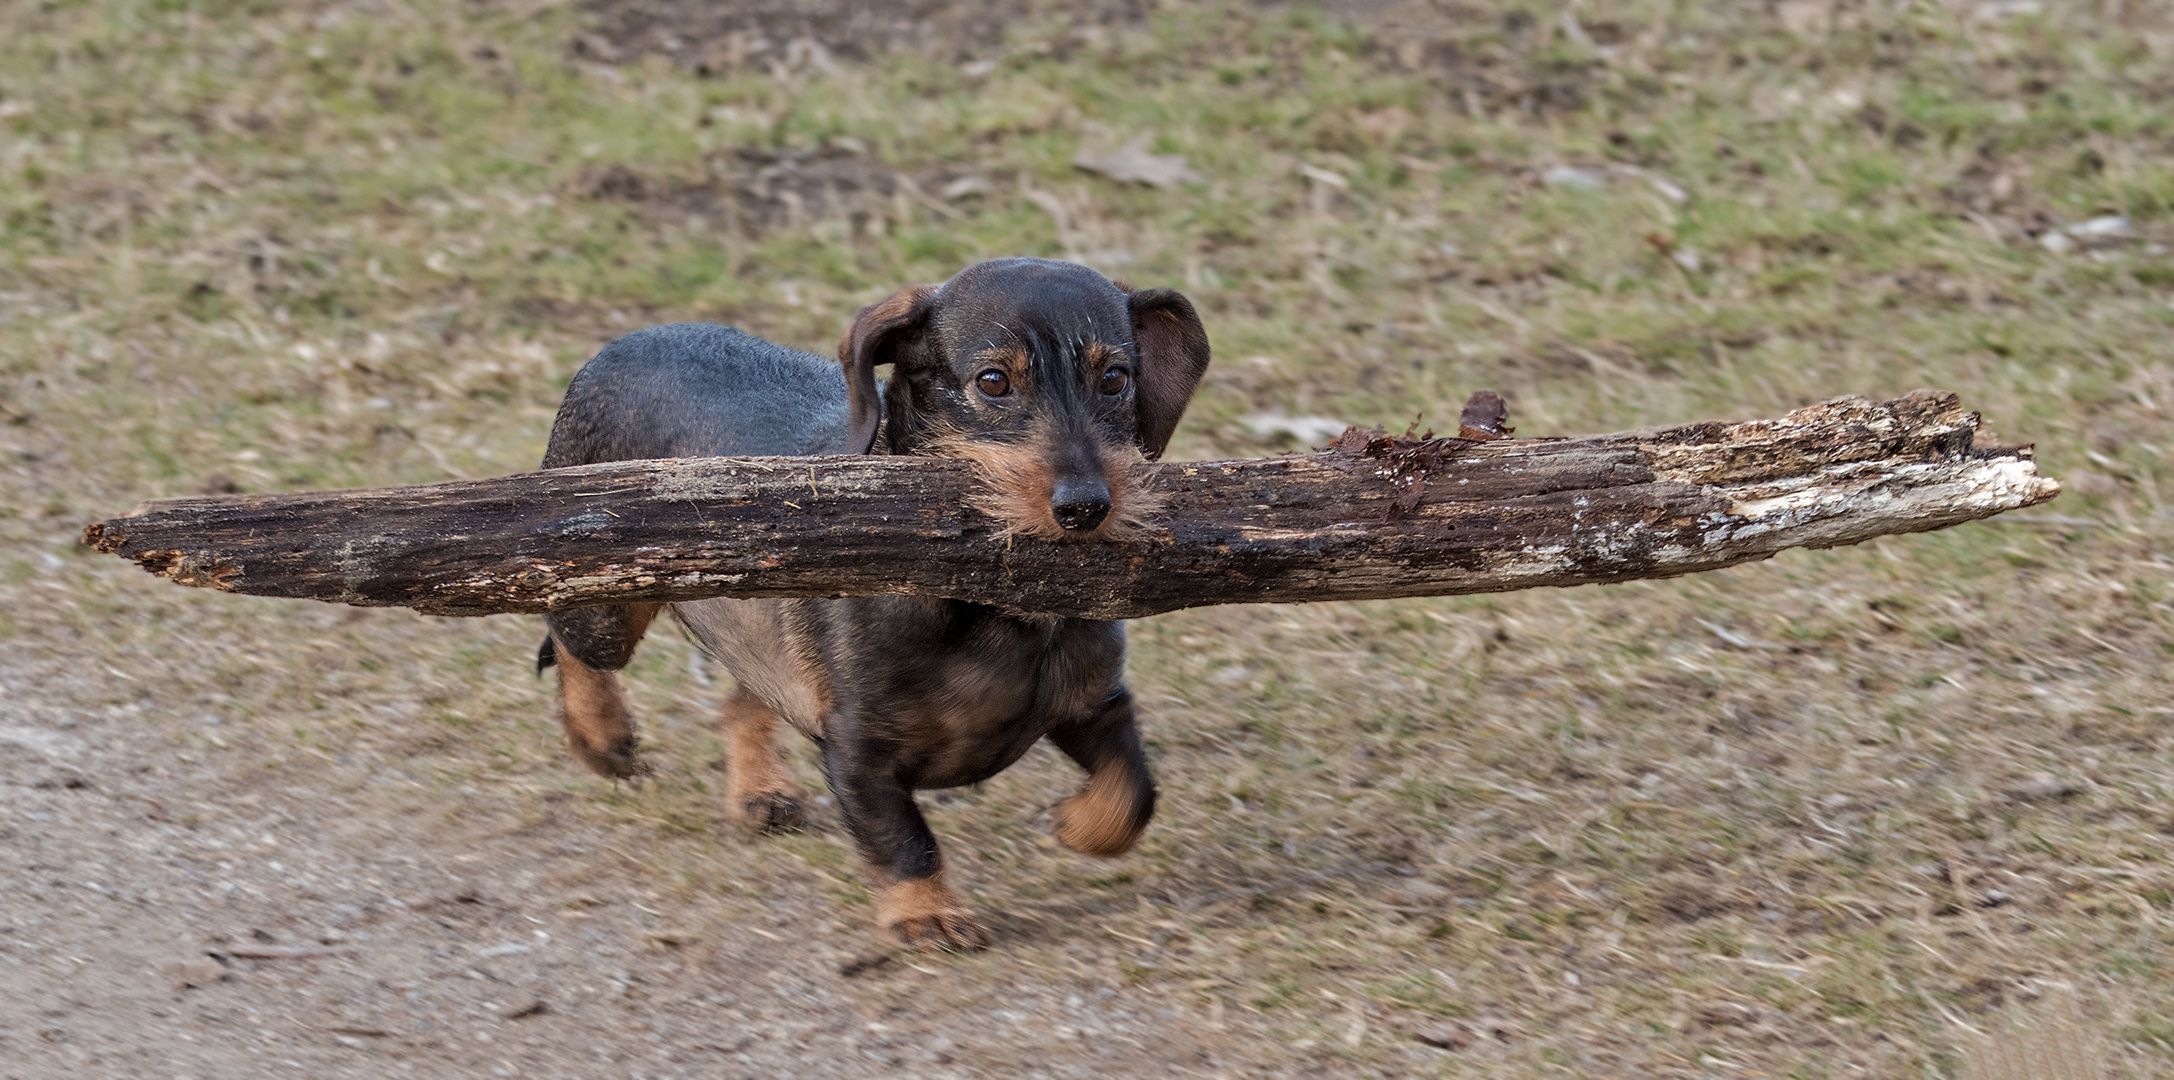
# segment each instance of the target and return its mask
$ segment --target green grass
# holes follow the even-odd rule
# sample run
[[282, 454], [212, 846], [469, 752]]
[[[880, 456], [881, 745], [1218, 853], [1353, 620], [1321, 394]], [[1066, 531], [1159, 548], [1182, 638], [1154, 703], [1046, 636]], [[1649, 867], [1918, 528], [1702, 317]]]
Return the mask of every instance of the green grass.
[[[1435, 1075], [1705, 1075], [1702, 1058], [1769, 1075], [1952, 1075], [1964, 1020], [2048, 980], [2073, 982], [2123, 1075], [2174, 1075], [2164, 1011], [2169, 887], [2169, 454], [2174, 28], [2151, 4], [2059, 6], [2002, 21], [1943, 3], [1704, 5], [1604, 0], [1579, 5], [1573, 34], [1551, 6], [1485, 2], [1453, 22], [1402, 30], [1330, 16], [1180, 7], [1089, 34], [1042, 15], [1010, 26], [986, 70], [903, 52], [837, 68], [742, 66], [705, 76], [653, 54], [608, 67], [569, 54], [580, 13], [113, 2], [13, 6], [0, 25], [0, 434], [8, 543], [0, 617], [14, 645], [139, 666], [209, 624], [212, 659], [160, 691], [175, 705], [211, 700], [295, 756], [337, 759], [350, 781], [450, 816], [486, 774], [582, 793], [579, 812], [644, 829], [684, 891], [716, 890], [716, 845], [764, 872], [820, 873], [841, 905], [867, 902], [827, 839], [752, 846], [712, 827], [716, 744], [683, 644], [655, 643], [631, 675], [665, 781], [609, 794], [565, 764], [527, 663], [535, 628], [523, 619], [447, 624], [173, 593], [70, 546], [82, 522], [225, 476], [247, 491], [420, 482], [533, 468], [566, 377], [605, 339], [653, 321], [714, 318], [823, 353], [858, 304], [997, 254], [1065, 256], [1196, 300], [1218, 354], [1173, 453], [1234, 456], [1276, 450], [1237, 421], [1264, 408], [1368, 423], [1443, 422], [1471, 390], [1501, 389], [1524, 436], [1771, 414], [1826, 397], [1948, 387], [2070, 485], [2047, 522], [1982, 524], [1674, 582], [1491, 597], [1181, 613], [1136, 624], [1134, 668], [1166, 801], [1141, 853], [1111, 867], [1049, 852], [1038, 813], [1073, 780], [1044, 755], [931, 811], [978, 903], [1046, 919], [1056, 937], [945, 964], [967, 981], [1093, 943], [1103, 976], [1234, 1014], [1317, 1055]], [[1207, 178], [1173, 191], [1118, 185], [1070, 164], [1142, 134]], [[1505, 1025], [1476, 1051], [1438, 1054], [1396, 1033], [1430, 1016]], [[2055, 254], [2045, 229], [2124, 214], [2135, 239]], [[2037, 772], [2080, 783], [2055, 800], [2007, 795]], [[1597, 184], [1548, 182], [1565, 165]]]

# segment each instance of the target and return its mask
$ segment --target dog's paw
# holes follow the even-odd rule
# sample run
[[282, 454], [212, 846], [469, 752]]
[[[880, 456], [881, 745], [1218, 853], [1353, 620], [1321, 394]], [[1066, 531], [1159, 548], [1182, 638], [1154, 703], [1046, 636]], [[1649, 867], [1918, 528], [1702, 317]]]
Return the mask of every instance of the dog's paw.
[[633, 780], [653, 774], [653, 767], [639, 756], [638, 740], [632, 736], [610, 740], [598, 745], [570, 733], [567, 742], [569, 751], [579, 761], [598, 774], [612, 779]]
[[1095, 775], [1081, 792], [1060, 802], [1053, 813], [1058, 841], [1076, 852], [1099, 857], [1114, 857], [1129, 852], [1145, 828], [1152, 806], [1152, 793], [1143, 799], [1138, 786], [1117, 770], [1113, 769]]
[[799, 830], [806, 825], [802, 802], [795, 794], [787, 791], [772, 791], [751, 794], [738, 799], [730, 816], [742, 827], [764, 834], [775, 834]]
[[939, 881], [923, 879], [902, 881], [881, 890], [877, 899], [877, 919], [882, 928], [902, 947], [920, 950], [977, 950], [989, 946], [989, 932], [955, 894]]
[[884, 929], [904, 948], [929, 951], [971, 951], [986, 948], [990, 940], [989, 933], [970, 912], [961, 911], [911, 918], [888, 924]]

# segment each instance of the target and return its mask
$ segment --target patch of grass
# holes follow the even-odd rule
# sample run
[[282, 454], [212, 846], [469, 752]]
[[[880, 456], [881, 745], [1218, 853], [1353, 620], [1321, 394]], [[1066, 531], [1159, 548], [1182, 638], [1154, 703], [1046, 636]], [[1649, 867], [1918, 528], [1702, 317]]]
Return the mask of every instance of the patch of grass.
[[[605, 339], [652, 321], [713, 318], [823, 353], [856, 305], [991, 255], [1051, 254], [1191, 295], [1219, 354], [1177, 442], [1180, 457], [1263, 452], [1240, 418], [1267, 408], [1367, 423], [1446, 418], [1472, 389], [1502, 389], [1527, 436], [1773, 413], [1833, 395], [1951, 387], [2073, 488], [2050, 512], [1675, 581], [1487, 597], [1178, 613], [1134, 625], [1134, 672], [1165, 800], [1140, 852], [1111, 868], [1052, 851], [1039, 835], [1072, 770], [1047, 752], [931, 813], [968, 891], [1026, 926], [1002, 952], [945, 969], [966, 982], [1045, 963], [1299, 1041], [1346, 1064], [1468, 1074], [1681, 1073], [1703, 1055], [1779, 1075], [1948, 1074], [1956, 1028], [2034, 978], [2072, 979], [2134, 1076], [2169, 1070], [2167, 939], [2168, 611], [2169, 183], [2164, 165], [2174, 30], [2151, 5], [2079, 5], [2003, 20], [1968, 4], [1683, 5], [1607, 0], [1570, 11], [1481, 3], [1456, 19], [1179, 8], [1105, 28], [1027, 17], [976, 65], [902, 50], [825, 68], [804, 55], [716, 68], [632, 48], [613, 65], [569, 53], [580, 12], [221, 4], [17, 5], [0, 24], [0, 448], [11, 556], [0, 576], [0, 630], [24, 652], [169, 675], [144, 701], [196, 753], [296, 753], [398, 810], [456, 817], [486, 780], [517, 806], [590, 816], [647, 837], [641, 864], [685, 896], [813, 875], [854, 920], [869, 900], [834, 823], [772, 843], [717, 825], [713, 683], [663, 631], [629, 673], [659, 781], [616, 789], [573, 773], [532, 678], [533, 620], [449, 622], [172, 592], [123, 567], [62, 556], [83, 520], [224, 478], [246, 490], [419, 482], [532, 468], [567, 376]], [[1070, 163], [1142, 135], [1207, 178], [1171, 191], [1119, 186]], [[1395, 1035], [1406, 1014], [1503, 1021], [1484, 1049], [1446, 1057]], [[2055, 253], [2047, 229], [2126, 214], [2137, 236]], [[2027, 794], [2041, 773], [2077, 783], [2060, 799]]]

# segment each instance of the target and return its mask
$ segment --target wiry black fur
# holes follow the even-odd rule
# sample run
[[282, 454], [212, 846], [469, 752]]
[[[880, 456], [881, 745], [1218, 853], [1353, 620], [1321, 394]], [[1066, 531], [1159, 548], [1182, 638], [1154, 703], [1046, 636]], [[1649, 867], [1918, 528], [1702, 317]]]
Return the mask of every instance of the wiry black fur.
[[[646, 328], [613, 341], [582, 367], [570, 384], [553, 426], [542, 468], [623, 460], [734, 455], [802, 455], [847, 453], [845, 383], [837, 364], [718, 324], [684, 323]], [[631, 644], [624, 644], [625, 607], [606, 604], [547, 615], [551, 633], [577, 658], [598, 670], [618, 671], [631, 659]], [[537, 673], [556, 664], [549, 637], [539, 648]]]
[[[719, 326], [686, 323], [644, 330], [613, 342], [575, 376], [553, 429], [545, 467], [658, 457], [930, 451], [937, 436], [1028, 447], [1047, 474], [1055, 519], [1088, 536], [1110, 505], [1108, 447], [1132, 444], [1149, 458], [1160, 454], [1208, 360], [1207, 340], [1189, 303], [1166, 289], [1130, 293], [1083, 266], [1017, 258], [972, 266], [940, 288], [917, 287], [864, 310], [841, 345], [842, 366]], [[973, 784], [1005, 768], [1045, 736], [1093, 775], [1116, 769], [1128, 794], [1121, 849], [1152, 814], [1155, 797], [1123, 678], [1123, 624], [1066, 618], [1020, 618], [968, 603], [914, 595], [830, 600], [710, 600], [675, 605], [673, 611], [748, 690], [817, 742], [842, 816], [880, 881], [934, 879], [942, 867], [936, 841], [914, 802], [913, 790]], [[552, 662], [552, 639], [586, 666], [615, 672], [632, 656], [625, 607], [593, 607], [552, 614], [538, 670]], [[1013, 392], [991, 398], [975, 382], [998, 352], [1011, 356]], [[873, 368], [894, 365], [888, 385], [878, 389]], [[1112, 367], [1125, 376], [1122, 392], [1110, 393]]]

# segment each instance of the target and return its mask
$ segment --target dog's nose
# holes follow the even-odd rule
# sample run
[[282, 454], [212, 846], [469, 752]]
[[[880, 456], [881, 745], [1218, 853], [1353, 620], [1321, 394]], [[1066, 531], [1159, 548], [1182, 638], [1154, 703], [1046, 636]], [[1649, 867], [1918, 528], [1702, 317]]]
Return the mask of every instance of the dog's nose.
[[1094, 529], [1104, 520], [1110, 508], [1110, 497], [1106, 483], [1098, 477], [1088, 477], [1059, 483], [1052, 495], [1051, 508], [1057, 523], [1066, 531], [1085, 531]]

